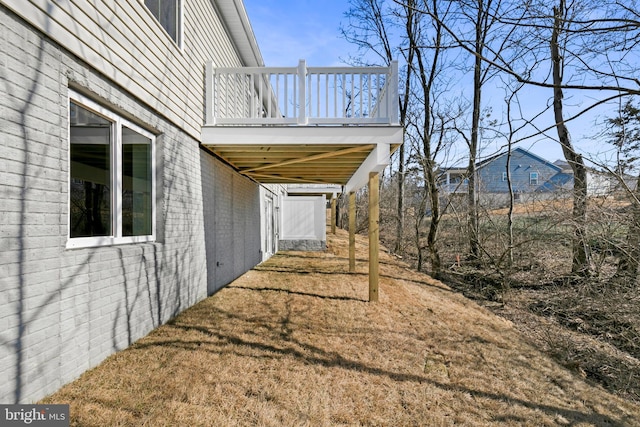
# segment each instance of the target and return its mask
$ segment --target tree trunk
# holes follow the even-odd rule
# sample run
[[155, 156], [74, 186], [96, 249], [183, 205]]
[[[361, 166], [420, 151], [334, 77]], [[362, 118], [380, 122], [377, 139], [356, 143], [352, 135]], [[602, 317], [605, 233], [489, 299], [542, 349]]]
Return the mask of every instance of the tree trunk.
[[513, 254], [514, 239], [513, 228], [514, 209], [515, 199], [512, 185], [511, 168], [512, 149], [511, 132], [509, 138], [506, 167], [507, 180], [509, 199], [509, 204], [507, 217], [508, 223], [508, 235], [507, 262], [510, 270], [513, 266], [514, 259]]
[[431, 264], [432, 273], [436, 279], [438, 278], [442, 269], [442, 265], [440, 255], [437, 246], [438, 233], [440, 220], [439, 199], [439, 191], [436, 181], [437, 177], [432, 166], [427, 171], [427, 185], [429, 188], [429, 192], [431, 204], [431, 217], [429, 230], [427, 238], [427, 245], [429, 252], [429, 256]]
[[553, 107], [558, 137], [565, 158], [573, 170], [574, 178], [573, 203], [573, 221], [574, 231], [572, 241], [573, 258], [572, 263], [572, 273], [584, 278], [590, 274], [590, 261], [587, 246], [587, 171], [582, 156], [576, 152], [572, 145], [569, 132], [563, 118], [563, 93], [561, 88], [563, 68], [563, 60], [560, 52], [559, 37], [564, 27], [565, 0], [560, 0], [558, 7], [554, 7], [554, 24], [550, 46], [551, 52], [554, 91]]
[[472, 122], [471, 136], [469, 150], [469, 161], [467, 170], [468, 186], [468, 221], [469, 243], [469, 260], [476, 261], [480, 259], [479, 227], [478, 214], [478, 204], [476, 174], [476, 164], [479, 140], [480, 115], [481, 111], [482, 77], [482, 57], [484, 45], [483, 44], [482, 21], [484, 13], [483, 4], [483, 0], [479, 0], [478, 3], [475, 40], [475, 47], [474, 82]]
[[414, 226], [415, 245], [417, 250], [417, 266], [416, 264], [417, 271], [421, 271], [423, 264], [424, 260], [423, 255], [423, 249], [421, 239], [422, 218], [424, 217], [424, 207], [425, 209], [424, 196], [422, 201], [419, 205], [418, 210], [415, 221]]

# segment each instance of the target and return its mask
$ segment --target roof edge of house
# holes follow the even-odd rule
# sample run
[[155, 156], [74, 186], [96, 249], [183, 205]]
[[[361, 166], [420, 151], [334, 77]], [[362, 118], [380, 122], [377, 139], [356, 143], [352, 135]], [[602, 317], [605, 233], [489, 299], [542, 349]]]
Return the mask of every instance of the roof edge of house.
[[245, 7], [242, 0], [210, 0], [216, 10], [220, 13], [228, 32], [244, 66], [265, 66], [264, 61], [254, 32]]

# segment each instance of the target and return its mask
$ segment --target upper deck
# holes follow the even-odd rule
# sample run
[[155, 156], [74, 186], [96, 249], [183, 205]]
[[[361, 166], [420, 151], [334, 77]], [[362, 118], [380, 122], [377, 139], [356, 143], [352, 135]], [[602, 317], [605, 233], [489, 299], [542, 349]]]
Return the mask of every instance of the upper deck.
[[273, 183], [309, 183], [346, 185], [348, 191], [358, 188], [366, 183], [370, 172], [380, 172], [389, 162], [390, 153], [402, 142], [402, 131], [398, 117], [398, 66], [396, 61], [388, 67], [307, 67], [306, 61], [300, 61], [297, 67], [259, 67], [215, 68], [211, 62], [206, 65], [206, 105], [205, 124], [202, 131], [202, 144], [237, 168], [242, 173], [260, 182]]
[[398, 74], [397, 61], [388, 67], [308, 67], [302, 59], [297, 67], [256, 67], [214, 68], [212, 61], [206, 64], [206, 126], [225, 125], [375, 125], [398, 125]]

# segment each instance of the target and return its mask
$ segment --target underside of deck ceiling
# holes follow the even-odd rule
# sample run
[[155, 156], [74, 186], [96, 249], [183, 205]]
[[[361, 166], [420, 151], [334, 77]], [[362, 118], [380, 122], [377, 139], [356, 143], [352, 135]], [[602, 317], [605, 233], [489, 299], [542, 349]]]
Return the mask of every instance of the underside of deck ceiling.
[[372, 171], [380, 171], [387, 164], [381, 165], [379, 152], [392, 153], [401, 143], [401, 134], [396, 127], [378, 127], [373, 132], [364, 130], [359, 133], [345, 127], [342, 134], [334, 129], [330, 132], [318, 128], [302, 131], [298, 128], [284, 128], [276, 131], [273, 127], [258, 128], [246, 129], [230, 127], [225, 130], [219, 128], [211, 127], [208, 132], [203, 132], [203, 146], [230, 164], [242, 174], [262, 183], [306, 183], [347, 185], [356, 172], [366, 173]]
[[208, 146], [212, 151], [235, 167], [241, 173], [263, 183], [314, 183], [337, 184], [345, 185], [351, 177], [375, 147], [374, 145], [358, 145], [354, 146], [346, 145], [303, 145], [274, 145], [268, 146], [252, 145], [236, 146], [224, 145]]

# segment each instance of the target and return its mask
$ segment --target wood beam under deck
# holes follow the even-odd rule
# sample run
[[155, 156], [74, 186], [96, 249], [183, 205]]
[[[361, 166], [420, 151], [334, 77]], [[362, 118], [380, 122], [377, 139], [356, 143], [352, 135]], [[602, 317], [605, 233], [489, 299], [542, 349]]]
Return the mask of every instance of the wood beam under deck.
[[339, 184], [355, 190], [365, 185], [367, 181], [366, 175], [371, 171], [381, 171], [389, 162], [388, 156], [402, 141], [402, 128], [396, 125], [392, 126], [369, 125], [363, 126], [203, 126], [202, 131], [202, 145], [226, 161], [244, 175], [263, 183], [298, 183]]
[[283, 177], [281, 176], [260, 174], [248, 174], [246, 175], [261, 183], [284, 184], [290, 183], [303, 184], [334, 184], [330, 181], [320, 180], [315, 180], [308, 178]]
[[362, 145], [346, 149], [322, 153], [306, 157], [295, 158], [279, 162], [266, 164], [262, 166], [255, 167], [242, 170], [242, 172], [247, 173], [262, 170], [292, 165], [302, 163], [307, 163], [325, 159], [338, 157], [357, 152], [369, 151], [373, 149], [374, 145]]

